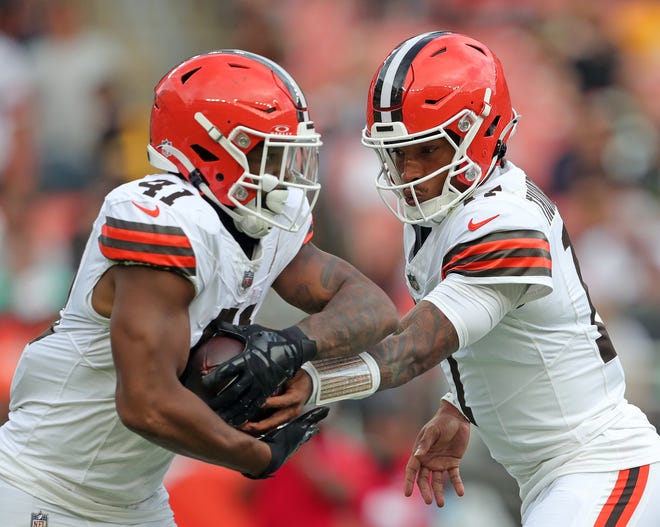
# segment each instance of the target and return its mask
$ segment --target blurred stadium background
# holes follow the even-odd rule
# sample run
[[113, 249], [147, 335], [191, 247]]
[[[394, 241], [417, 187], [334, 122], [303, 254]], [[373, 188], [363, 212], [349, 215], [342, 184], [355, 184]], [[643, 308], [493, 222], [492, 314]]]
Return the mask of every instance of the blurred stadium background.
[[[653, 0], [399, 0], [186, 0], [0, 0], [0, 421], [5, 420], [11, 375], [24, 343], [52, 323], [66, 297], [82, 247], [103, 195], [112, 186], [151, 171], [145, 156], [152, 88], [167, 70], [189, 56], [220, 48], [242, 48], [268, 56], [284, 65], [302, 85], [325, 144], [321, 152], [323, 193], [316, 214], [316, 245], [347, 258], [388, 291], [404, 313], [411, 306], [401, 278], [400, 224], [381, 205], [373, 187], [377, 159], [359, 145], [366, 93], [373, 72], [388, 51], [405, 38], [422, 31], [448, 29], [467, 33], [485, 42], [500, 56], [509, 80], [514, 105], [523, 118], [508, 153], [559, 205], [572, 235], [593, 300], [605, 320], [628, 374], [628, 398], [644, 408], [656, 425], [660, 422], [660, 103], [660, 2]], [[402, 498], [402, 468], [417, 429], [431, 413], [446, 388], [441, 373], [432, 371], [406, 386], [362, 401], [336, 404], [322, 434], [303, 449], [271, 480], [256, 483], [226, 470], [177, 459], [167, 479], [179, 526], [287, 527], [427, 527], [448, 525], [506, 527], [519, 524], [517, 491], [512, 481], [491, 459], [475, 433], [463, 468], [467, 495], [457, 501], [451, 492], [445, 509], [424, 506], [420, 497]], [[294, 321], [301, 315], [273, 295], [260, 321], [277, 327]]]

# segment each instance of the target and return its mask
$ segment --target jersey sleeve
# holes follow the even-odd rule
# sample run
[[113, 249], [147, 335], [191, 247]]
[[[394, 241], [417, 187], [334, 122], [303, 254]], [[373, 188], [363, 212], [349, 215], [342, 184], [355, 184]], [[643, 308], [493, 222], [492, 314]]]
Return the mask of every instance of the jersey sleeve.
[[550, 277], [552, 266], [549, 242], [544, 233], [536, 230], [526, 229], [517, 229], [489, 233], [477, 239], [457, 245], [445, 255], [442, 265], [442, 274], [443, 278], [452, 273], [457, 273], [465, 276], [493, 278], [506, 277]]
[[[480, 284], [496, 284], [519, 283], [530, 285], [522, 300], [526, 302], [544, 296], [552, 291], [552, 254], [550, 241], [550, 226], [542, 216], [533, 212], [527, 206], [519, 206], [515, 200], [491, 198], [488, 202], [488, 207], [468, 207], [454, 224], [456, 242], [444, 255], [441, 265], [442, 280], [451, 274], [459, 275], [469, 282]], [[480, 227], [472, 227], [481, 218], [489, 219]]]
[[[98, 240], [100, 251], [105, 257], [118, 263], [147, 265], [178, 273], [188, 278], [195, 278], [197, 271], [197, 260], [193, 245], [186, 231], [176, 215], [170, 214], [163, 208], [154, 205], [148, 206], [129, 200], [117, 202], [106, 202], [101, 230]], [[157, 210], [158, 214], [154, 216], [148, 212]]]
[[456, 330], [459, 340], [459, 349], [470, 345], [482, 338], [492, 330], [512, 308], [519, 304], [525, 293], [526, 284], [492, 284], [484, 285], [467, 283], [463, 278], [455, 274], [451, 274], [448, 278], [436, 286], [424, 299], [438, 307], [450, 321]]

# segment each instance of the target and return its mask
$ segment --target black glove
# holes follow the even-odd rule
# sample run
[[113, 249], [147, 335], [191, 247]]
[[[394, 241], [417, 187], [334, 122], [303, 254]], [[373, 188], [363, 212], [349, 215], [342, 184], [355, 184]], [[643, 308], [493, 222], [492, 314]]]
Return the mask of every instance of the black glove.
[[271, 329], [258, 325], [238, 327], [245, 342], [245, 349], [242, 353], [218, 366], [214, 371], [201, 380], [205, 388], [227, 384], [214, 398], [207, 402], [225, 421], [234, 426], [239, 426], [255, 416], [267, 398], [296, 373], [303, 363], [313, 358], [317, 353], [316, 343], [308, 338], [296, 325], [282, 330]]
[[251, 479], [262, 479], [271, 477], [273, 473], [287, 461], [291, 455], [298, 450], [300, 446], [319, 433], [319, 428], [315, 425], [329, 414], [329, 408], [324, 406], [317, 407], [289, 422], [284, 424], [258, 438], [267, 443], [271, 449], [271, 461], [264, 471], [260, 474], [255, 476], [245, 473], [242, 474]]

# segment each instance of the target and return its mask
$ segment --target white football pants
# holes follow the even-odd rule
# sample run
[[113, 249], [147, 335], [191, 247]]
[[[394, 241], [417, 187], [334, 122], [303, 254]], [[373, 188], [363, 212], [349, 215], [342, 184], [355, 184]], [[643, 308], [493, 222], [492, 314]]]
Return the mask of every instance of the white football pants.
[[617, 472], [593, 473], [583, 473], [563, 476], [558, 478], [531, 503], [523, 519], [523, 527], [660, 527], [660, 462]]

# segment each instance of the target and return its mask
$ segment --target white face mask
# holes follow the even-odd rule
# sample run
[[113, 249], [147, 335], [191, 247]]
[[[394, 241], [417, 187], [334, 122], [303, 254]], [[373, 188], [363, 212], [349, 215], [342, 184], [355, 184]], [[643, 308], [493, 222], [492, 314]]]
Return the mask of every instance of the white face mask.
[[310, 206], [305, 197], [305, 193], [301, 188], [290, 187], [286, 189], [276, 189], [266, 193], [264, 198], [265, 206], [258, 207], [256, 198], [240, 208], [235, 209], [239, 217], [234, 219], [236, 227], [242, 232], [253, 238], [262, 238], [275, 226], [282, 226], [283, 230], [298, 231], [308, 216]]

